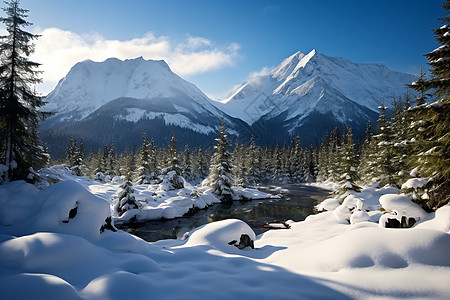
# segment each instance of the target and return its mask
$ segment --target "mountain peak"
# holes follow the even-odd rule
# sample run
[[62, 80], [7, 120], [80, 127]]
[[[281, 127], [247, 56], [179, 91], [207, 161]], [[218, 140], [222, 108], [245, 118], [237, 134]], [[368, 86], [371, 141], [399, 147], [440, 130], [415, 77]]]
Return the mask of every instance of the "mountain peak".
[[48, 103], [46, 109], [50, 111], [54, 111], [58, 114], [70, 114], [75, 116], [71, 119], [79, 119], [86, 116], [106, 103], [120, 97], [128, 97], [138, 99], [170, 98], [182, 94], [188, 98], [209, 103], [206, 96], [194, 85], [184, 80], [174, 73], [164, 60], [147, 60], [142, 57], [123, 60], [116, 58], [109, 58], [102, 62], [95, 62], [88, 60], [77, 63], [46, 98]]
[[[306, 113], [314, 110], [318, 100], [325, 94], [329, 95], [328, 99], [344, 98], [354, 102], [376, 113], [379, 100], [391, 98], [393, 94], [402, 94], [405, 90], [404, 85], [415, 79], [413, 75], [391, 71], [384, 66], [377, 64], [359, 64], [342, 57], [330, 57], [320, 53], [315, 48], [308, 53], [296, 52], [284, 60], [267, 75], [261, 76], [256, 79], [252, 78], [238, 89], [221, 108], [230, 115], [240, 118], [251, 125], [263, 116], [275, 116], [279, 111], [286, 112], [292, 118], [301, 117]], [[326, 105], [331, 105], [331, 99]]]

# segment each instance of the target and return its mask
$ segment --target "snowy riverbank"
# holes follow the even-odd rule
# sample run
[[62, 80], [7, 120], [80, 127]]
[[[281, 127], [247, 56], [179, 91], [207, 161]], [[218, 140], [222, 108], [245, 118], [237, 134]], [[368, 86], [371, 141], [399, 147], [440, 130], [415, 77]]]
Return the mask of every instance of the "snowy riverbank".
[[[197, 187], [184, 180], [184, 188], [175, 190], [167, 190], [158, 184], [145, 184], [133, 186], [134, 191], [133, 195], [139, 204], [141, 208], [130, 210], [120, 216], [115, 212], [113, 208], [115, 204], [114, 195], [120, 190], [119, 186], [123, 182], [117, 177], [110, 180], [102, 181], [92, 180], [88, 178], [75, 176], [66, 168], [62, 165], [40, 170], [41, 177], [48, 178], [52, 181], [63, 181], [72, 180], [78, 183], [93, 194], [99, 197], [111, 202], [111, 213], [113, 220], [117, 223], [129, 221], [132, 218], [137, 221], [164, 219], [171, 219], [182, 216], [194, 209], [202, 209], [206, 207], [221, 202], [208, 187]], [[237, 200], [265, 199], [272, 198], [280, 198], [280, 196], [263, 192], [253, 189], [238, 187], [233, 187], [235, 194], [233, 198]]]
[[[441, 207], [436, 213], [427, 214], [392, 188], [377, 189], [371, 188], [347, 198], [341, 206], [331, 199], [323, 203], [330, 211], [310, 216], [304, 222], [290, 223], [291, 229], [269, 231], [257, 237], [247, 224], [238, 220], [227, 220], [211, 223], [191, 231], [187, 240], [164, 240], [153, 243], [148, 243], [125, 232], [108, 230], [106, 219], [111, 215], [109, 199], [114, 192], [114, 183], [91, 185], [81, 178], [61, 182], [39, 190], [23, 181], [0, 185], [0, 288], [4, 299], [140, 299], [149, 298], [172, 299], [319, 299], [446, 299], [450, 293], [448, 282], [450, 275], [450, 206]], [[412, 228], [393, 229], [384, 227], [385, 218], [411, 214], [419, 220]], [[254, 239], [255, 249], [247, 248], [240, 250], [229, 242], [240, 238], [243, 233]], [[382, 206], [386, 210], [384, 214], [378, 209]]]

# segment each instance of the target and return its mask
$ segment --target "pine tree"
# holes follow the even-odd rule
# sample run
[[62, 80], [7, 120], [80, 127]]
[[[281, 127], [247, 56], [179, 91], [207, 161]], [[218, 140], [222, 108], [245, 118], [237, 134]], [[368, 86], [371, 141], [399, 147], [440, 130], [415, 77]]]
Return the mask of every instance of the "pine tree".
[[116, 175], [115, 174], [115, 165], [116, 155], [114, 145], [114, 143], [111, 139], [109, 146], [105, 146], [106, 164], [106, 170], [107, 175], [112, 176]]
[[168, 159], [167, 167], [162, 170], [163, 176], [163, 181], [160, 188], [166, 191], [170, 190], [174, 190], [184, 188], [184, 182], [181, 176], [182, 171], [179, 165], [179, 162], [177, 157], [176, 142], [174, 131], [172, 131], [172, 137], [170, 141], [169, 149], [168, 154], [169, 154]]
[[[438, 97], [448, 99], [450, 92], [450, 19], [449, 15], [450, 9], [450, 2], [448, 0], [441, 5], [446, 10], [444, 17], [440, 20], [445, 24], [433, 31], [437, 41], [441, 46], [429, 53], [425, 55], [428, 60], [428, 64], [431, 68], [432, 78], [423, 83], [423, 87], [428, 91], [435, 88], [434, 94]], [[417, 91], [421, 91], [412, 86]]]
[[373, 130], [370, 121], [368, 121], [366, 127], [364, 138], [361, 146], [360, 169], [361, 179], [364, 184], [371, 184], [375, 181], [378, 174], [376, 162], [377, 160], [377, 150], [376, 141], [373, 137]]
[[150, 183], [150, 179], [149, 176], [150, 172], [150, 168], [149, 161], [150, 155], [145, 132], [142, 132], [141, 139], [142, 137], [142, 144], [140, 149], [139, 150], [139, 158], [140, 166], [137, 171], [137, 176], [136, 183], [137, 185]]
[[31, 86], [42, 81], [38, 76], [40, 72], [35, 70], [40, 65], [27, 59], [34, 50], [32, 41], [39, 37], [23, 30], [23, 28], [33, 24], [26, 20], [28, 10], [20, 8], [18, 0], [12, 0], [6, 3], [6, 7], [2, 9], [6, 14], [5, 18], [0, 19], [6, 26], [7, 35], [0, 37], [0, 138], [0, 158], [3, 165], [0, 169], [0, 182], [13, 180], [28, 179], [29, 172], [33, 173], [32, 168], [38, 169], [47, 163], [49, 156], [44, 151], [44, 147], [37, 132], [38, 122], [46, 117], [47, 113], [40, 112], [39, 108], [45, 104], [42, 98], [34, 92]]
[[341, 176], [341, 181], [340, 179], [341, 186], [338, 194], [344, 194], [349, 191], [359, 192], [361, 189], [355, 182], [359, 179], [356, 170], [357, 161], [353, 141], [353, 137], [352, 130], [350, 127], [346, 135], [346, 144], [342, 147], [346, 150], [344, 150], [344, 154], [341, 159], [342, 159], [342, 164], [344, 167], [344, 172]]
[[257, 186], [260, 181], [260, 160], [259, 162], [260, 151], [259, 147], [256, 145], [255, 138], [252, 136], [250, 143], [250, 145], [247, 150], [247, 155], [245, 161], [244, 161], [247, 172], [244, 176], [244, 184], [247, 186]]
[[382, 184], [396, 185], [394, 177], [396, 170], [393, 164], [393, 150], [392, 133], [392, 129], [389, 124], [386, 117], [386, 108], [383, 103], [379, 108], [380, 110], [380, 114], [378, 119], [377, 134], [373, 137], [376, 142], [377, 152], [376, 163], [375, 161], [377, 176]]
[[182, 172], [182, 177], [190, 181], [194, 179], [193, 177], [192, 166], [191, 153], [189, 149], [189, 147], [186, 143], [185, 148], [182, 154], [183, 165]]
[[412, 142], [412, 153], [409, 157], [409, 164], [411, 169], [417, 167], [421, 176], [434, 178], [428, 185], [424, 187], [423, 196], [416, 201], [423, 207], [428, 210], [434, 210], [450, 202], [450, 97], [450, 27], [448, 14], [450, 10], [450, 1], [447, 1], [442, 5], [446, 12], [445, 16], [441, 19], [444, 25], [434, 30], [435, 38], [442, 46], [425, 55], [428, 59], [431, 69], [432, 77], [428, 80], [424, 80], [418, 84], [414, 83], [409, 86], [420, 93], [424, 93], [433, 89], [437, 101], [431, 104], [418, 106], [408, 110], [407, 115], [410, 122], [409, 130]]
[[117, 199], [117, 203], [114, 207], [115, 211], [117, 212], [119, 217], [123, 215], [126, 211], [133, 209], [139, 209], [139, 205], [134, 196], [133, 197], [134, 190], [132, 185], [131, 182], [127, 181], [120, 185], [120, 189], [114, 198]]
[[148, 146], [149, 156], [149, 164], [150, 174], [149, 179], [152, 181], [160, 181], [158, 180], [158, 176], [160, 173], [160, 169], [158, 168], [157, 159], [157, 151], [154, 140], [152, 138]]
[[232, 156], [232, 164], [233, 166], [232, 171], [232, 175], [234, 180], [233, 184], [237, 186], [245, 186], [245, 177], [247, 172], [246, 165], [244, 159], [245, 154], [244, 153], [245, 151], [243, 145], [240, 144], [236, 141], [233, 151]]
[[231, 174], [232, 165], [231, 162], [231, 155], [228, 151], [228, 145], [226, 127], [224, 120], [222, 123], [219, 129], [219, 136], [216, 140], [217, 143], [215, 147], [216, 151], [212, 158], [209, 176], [205, 181], [206, 185], [210, 186], [214, 193], [221, 201], [226, 202], [232, 201], [234, 194], [233, 189], [232, 191], [233, 178]]
[[418, 106], [422, 105], [426, 103], [426, 100], [430, 95], [425, 92], [430, 89], [430, 88], [425, 78], [426, 73], [422, 71], [422, 66], [420, 70], [419, 79], [408, 86], [413, 89], [414, 89], [418, 92], [418, 96], [415, 100], [416, 105]]
[[79, 151], [76, 140], [72, 138], [70, 138], [70, 140], [68, 148], [66, 150], [66, 160], [69, 167], [73, 167], [77, 165], [78, 159], [78, 155]]

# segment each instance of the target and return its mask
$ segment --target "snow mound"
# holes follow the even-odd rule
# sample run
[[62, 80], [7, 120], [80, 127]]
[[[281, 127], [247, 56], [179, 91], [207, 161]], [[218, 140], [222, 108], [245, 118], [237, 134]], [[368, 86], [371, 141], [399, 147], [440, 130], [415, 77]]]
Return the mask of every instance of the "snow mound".
[[403, 189], [415, 189], [420, 188], [424, 186], [433, 179], [430, 178], [412, 178], [408, 180], [400, 187]]
[[445, 206], [440, 208], [435, 212], [430, 214], [431, 216], [430, 220], [427, 221], [419, 224], [416, 226], [417, 228], [432, 229], [440, 231], [447, 233], [450, 233], [450, 206]]
[[[343, 233], [335, 237], [316, 244], [303, 250], [298, 256], [306, 258], [301, 264], [306, 268], [331, 272], [336, 272], [343, 269], [357, 269], [375, 267], [375, 266], [386, 269], [401, 269], [406, 268], [410, 265], [431, 265], [450, 266], [450, 257], [445, 249], [450, 249], [450, 235], [431, 230], [387, 230], [383, 228], [373, 227], [369, 228], [361, 228]], [[332, 255], [330, 255], [330, 249], [332, 249]]]
[[326, 199], [317, 205], [316, 206], [317, 211], [321, 212], [322, 211], [332, 211], [338, 207], [340, 205], [339, 200], [338, 198], [330, 198]]
[[92, 238], [94, 239], [99, 237], [100, 229], [110, 215], [110, 206], [109, 202], [92, 194], [75, 181], [64, 181], [53, 185], [43, 190], [39, 193], [38, 198], [43, 204], [39, 213], [36, 218], [36, 222], [34, 228], [38, 231], [47, 231], [63, 233]]
[[362, 222], [370, 221], [370, 215], [365, 211], [358, 210], [354, 211], [350, 217], [350, 223], [353, 224], [359, 223]]
[[187, 241], [184, 245], [184, 247], [189, 247], [201, 245], [206, 245], [219, 250], [223, 250], [225, 252], [235, 252], [240, 251], [234, 246], [228, 243], [232, 241], [239, 241], [242, 234], [247, 234], [251, 240], [255, 240], [256, 236], [254, 232], [248, 224], [240, 220], [234, 219], [228, 219], [207, 224], [197, 229], [191, 233]]
[[412, 202], [410, 198], [406, 195], [402, 194], [399, 195], [395, 194], [387, 194], [380, 197], [379, 201], [382, 206], [386, 211], [395, 213], [396, 215], [403, 216], [412, 217], [418, 219], [424, 218], [426, 216], [426, 212], [418, 205]]

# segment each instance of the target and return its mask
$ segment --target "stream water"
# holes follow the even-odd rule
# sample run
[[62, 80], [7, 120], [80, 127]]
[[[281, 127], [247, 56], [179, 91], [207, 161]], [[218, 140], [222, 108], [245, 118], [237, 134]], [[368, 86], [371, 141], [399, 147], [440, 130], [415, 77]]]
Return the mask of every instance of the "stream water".
[[242, 220], [249, 224], [257, 235], [269, 229], [264, 227], [264, 224], [268, 222], [289, 220], [300, 221], [304, 220], [307, 216], [314, 213], [314, 205], [324, 200], [328, 195], [329, 191], [315, 187], [298, 184], [275, 186], [266, 186], [258, 188], [263, 191], [275, 194], [282, 193], [283, 198], [279, 199], [270, 199], [247, 201], [236, 201], [229, 203], [222, 203], [211, 206], [206, 209], [200, 210], [190, 216], [168, 220], [156, 220], [127, 225], [127, 229], [122, 225], [120, 228], [142, 238], [147, 241], [155, 241], [163, 239], [180, 239], [187, 232], [202, 225], [215, 221], [233, 218]]

